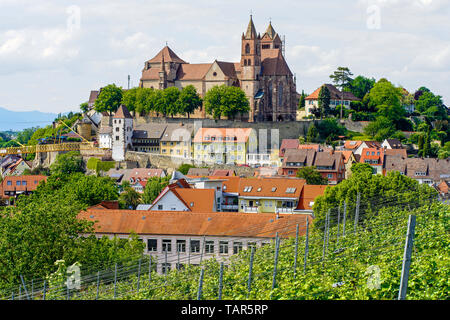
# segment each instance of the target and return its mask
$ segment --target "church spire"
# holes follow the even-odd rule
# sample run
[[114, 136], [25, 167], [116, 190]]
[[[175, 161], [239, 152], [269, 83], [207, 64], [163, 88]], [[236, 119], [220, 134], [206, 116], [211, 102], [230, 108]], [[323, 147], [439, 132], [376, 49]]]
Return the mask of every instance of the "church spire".
[[274, 38], [276, 34], [275, 30], [274, 30], [270, 20], [269, 25], [266, 31], [265, 32], [271, 39], [275, 39]]
[[253, 39], [257, 38], [257, 34], [256, 29], [253, 22], [252, 17], [252, 15], [250, 15], [250, 19], [245, 36], [245, 39]]

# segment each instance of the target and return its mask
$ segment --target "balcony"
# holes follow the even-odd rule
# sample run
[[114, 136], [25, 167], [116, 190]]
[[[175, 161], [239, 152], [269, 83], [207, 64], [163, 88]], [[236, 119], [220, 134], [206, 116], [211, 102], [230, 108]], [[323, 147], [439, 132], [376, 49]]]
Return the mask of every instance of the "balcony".
[[276, 208], [276, 212], [281, 213], [293, 213], [293, 209], [295, 208]]
[[244, 206], [243, 208], [243, 212], [248, 213], [257, 213], [258, 211], [258, 207], [254, 207]]
[[239, 206], [237, 205], [222, 205], [221, 208], [222, 206], [222, 210], [234, 210], [238, 211]]

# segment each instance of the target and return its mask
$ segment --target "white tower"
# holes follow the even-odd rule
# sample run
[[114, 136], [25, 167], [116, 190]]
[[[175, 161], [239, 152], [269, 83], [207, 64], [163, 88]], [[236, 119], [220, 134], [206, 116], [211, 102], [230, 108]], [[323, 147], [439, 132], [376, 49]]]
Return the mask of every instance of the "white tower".
[[121, 161], [125, 160], [125, 156], [126, 150], [131, 150], [132, 145], [133, 125], [133, 118], [127, 108], [123, 105], [121, 105], [115, 114], [113, 118], [112, 147], [112, 157], [114, 161]]

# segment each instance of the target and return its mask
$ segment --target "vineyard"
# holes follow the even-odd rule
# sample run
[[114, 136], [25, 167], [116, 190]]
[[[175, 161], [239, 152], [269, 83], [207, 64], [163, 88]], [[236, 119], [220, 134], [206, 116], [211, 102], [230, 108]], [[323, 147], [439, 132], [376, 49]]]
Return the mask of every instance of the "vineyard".
[[[322, 223], [289, 225], [277, 231], [277, 237], [267, 244], [257, 244], [251, 249], [242, 251], [234, 255], [225, 263], [219, 259], [204, 259], [199, 266], [190, 264], [190, 257], [180, 256], [179, 252], [167, 254], [162, 262], [145, 255], [133, 261], [122, 261], [114, 265], [93, 270], [92, 266], [81, 266], [78, 283], [75, 275], [67, 278], [68, 271], [63, 262], [59, 262], [59, 270], [47, 278], [37, 280], [22, 276], [22, 284], [18, 287], [1, 293], [1, 299], [91, 300], [120, 299], [182, 300], [201, 299], [364, 299], [398, 299], [401, 280], [409, 275], [405, 299], [448, 299], [450, 267], [449, 250], [449, 207], [428, 196], [413, 203], [406, 196], [402, 202], [401, 195], [394, 200], [374, 201], [364, 203], [352, 202], [328, 210]], [[409, 235], [412, 241], [409, 273], [405, 268], [405, 245]], [[156, 263], [165, 265], [176, 261], [179, 270], [164, 270], [163, 274], [156, 273]], [[282, 236], [293, 232], [298, 236], [289, 238]], [[305, 236], [298, 237], [300, 229]]]

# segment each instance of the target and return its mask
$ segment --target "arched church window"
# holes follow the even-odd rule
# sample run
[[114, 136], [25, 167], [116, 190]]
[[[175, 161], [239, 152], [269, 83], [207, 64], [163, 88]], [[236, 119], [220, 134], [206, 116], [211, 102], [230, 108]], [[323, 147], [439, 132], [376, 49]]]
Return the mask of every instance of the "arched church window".
[[251, 59], [248, 60], [248, 65], [251, 66]]
[[250, 53], [250, 45], [247, 43], [245, 47], [245, 53], [248, 54]]
[[247, 59], [244, 59], [244, 66], [247, 66]]

